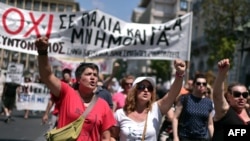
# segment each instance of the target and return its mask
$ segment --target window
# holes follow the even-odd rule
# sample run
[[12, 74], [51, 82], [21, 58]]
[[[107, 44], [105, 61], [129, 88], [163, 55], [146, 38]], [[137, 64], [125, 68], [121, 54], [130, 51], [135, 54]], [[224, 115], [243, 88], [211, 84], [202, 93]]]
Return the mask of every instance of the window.
[[68, 12], [73, 12], [73, 8], [72, 5], [67, 5], [66, 10]]
[[8, 50], [4, 50], [4, 58], [8, 58], [10, 53], [10, 51]]
[[161, 3], [155, 3], [155, 10], [158, 11], [165, 11], [166, 7], [167, 6]]
[[46, 2], [42, 2], [42, 11], [48, 11], [48, 3]]
[[5, 3], [6, 3], [6, 0], [0, 0], [0, 2]]
[[21, 60], [26, 60], [27, 55], [25, 53], [21, 53]]
[[56, 11], [56, 4], [54, 3], [50, 3], [50, 11]]
[[25, 5], [25, 9], [30, 10], [31, 10], [32, 5], [31, 0], [26, 0]]
[[15, 1], [13, 0], [9, 0], [8, 4], [14, 6], [15, 5]]
[[3, 64], [2, 65], [3, 69], [7, 69], [8, 64], [8, 60], [3, 60]]
[[40, 11], [40, 1], [34, 1], [34, 5], [33, 9], [36, 11]]
[[58, 11], [60, 12], [64, 12], [64, 5], [60, 4], [58, 6]]
[[17, 2], [17, 7], [19, 8], [23, 8], [23, 2], [24, 4], [23, 0], [19, 0], [15, 2]]
[[188, 4], [186, 0], [181, 0], [180, 3], [180, 9], [184, 11], [187, 11], [188, 7]]

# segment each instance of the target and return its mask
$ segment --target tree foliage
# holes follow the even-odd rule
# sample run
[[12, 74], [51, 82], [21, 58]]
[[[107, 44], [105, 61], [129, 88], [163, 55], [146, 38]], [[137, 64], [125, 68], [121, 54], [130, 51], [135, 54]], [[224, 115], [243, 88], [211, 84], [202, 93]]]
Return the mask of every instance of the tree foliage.
[[171, 64], [170, 61], [166, 60], [152, 60], [151, 63], [150, 68], [151, 66], [151, 69], [155, 71], [154, 75], [156, 76], [156, 80], [162, 79], [161, 80], [161, 82], [164, 82], [171, 79], [171, 74], [172, 70], [170, 64]]
[[250, 10], [249, 6], [250, 4], [250, 0], [203, 0], [202, 3], [202, 7], [203, 11], [202, 14], [204, 18], [205, 16], [204, 27], [205, 27], [204, 32], [207, 43], [210, 49], [210, 56], [208, 60], [208, 64], [209, 66], [213, 66], [217, 61], [223, 58], [226, 58], [233, 59], [234, 55], [233, 54], [235, 51], [235, 47], [238, 41], [240, 41], [242, 37], [238, 34], [236, 34], [236, 28], [243, 25], [249, 21], [250, 17]]

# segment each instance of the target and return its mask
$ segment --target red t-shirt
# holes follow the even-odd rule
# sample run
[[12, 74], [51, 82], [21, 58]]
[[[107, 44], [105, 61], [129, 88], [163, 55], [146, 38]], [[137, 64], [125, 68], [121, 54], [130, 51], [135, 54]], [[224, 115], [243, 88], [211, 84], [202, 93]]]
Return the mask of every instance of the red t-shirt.
[[52, 113], [53, 115], [57, 116], [58, 114], [58, 110], [59, 106], [57, 105], [61, 105], [59, 103], [59, 98], [55, 97], [53, 94], [49, 94], [51, 95], [51, 99], [54, 103], [54, 105], [55, 105], [53, 110]]
[[[53, 100], [55, 104], [54, 103], [55, 107], [54, 105], [54, 110], [52, 112], [53, 115], [57, 116], [58, 114], [58, 110], [59, 106], [57, 106], [61, 104], [60, 103], [59, 98], [55, 97], [53, 94], [49, 94], [51, 95], [52, 102]], [[72, 86], [76, 81], [77, 80], [72, 78], [70, 82], [72, 82], [70, 84], [66, 82], [62, 79], [61, 81], [62, 81], [68, 84], [72, 87]]]
[[[116, 122], [113, 113], [106, 102], [102, 99], [100, 98], [99, 97], [94, 106], [87, 116], [84, 123], [83, 128], [77, 140], [78, 141], [96, 141], [101, 140], [101, 136], [104, 131], [115, 125]], [[77, 92], [71, 87], [67, 84], [63, 82], [61, 82], [61, 90], [59, 102], [59, 111], [58, 128], [62, 127], [77, 119], [78, 117], [82, 115], [82, 114], [86, 108], [83, 103], [82, 100]]]

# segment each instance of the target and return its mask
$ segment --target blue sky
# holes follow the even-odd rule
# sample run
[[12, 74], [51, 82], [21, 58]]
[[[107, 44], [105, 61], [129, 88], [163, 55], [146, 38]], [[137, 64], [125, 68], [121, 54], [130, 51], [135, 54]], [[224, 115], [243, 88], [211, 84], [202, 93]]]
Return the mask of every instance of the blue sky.
[[87, 10], [99, 9], [100, 10], [106, 13], [116, 17], [127, 22], [131, 22], [131, 17], [133, 9], [137, 7], [141, 0], [77, 0], [77, 2], [79, 2], [81, 8]]

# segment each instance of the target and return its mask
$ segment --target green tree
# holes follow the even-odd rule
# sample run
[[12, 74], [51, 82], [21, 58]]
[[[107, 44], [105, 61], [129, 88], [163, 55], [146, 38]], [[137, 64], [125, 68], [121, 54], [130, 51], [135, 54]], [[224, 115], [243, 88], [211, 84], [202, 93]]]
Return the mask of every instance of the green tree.
[[127, 62], [122, 59], [118, 59], [114, 62], [116, 62], [120, 64], [120, 67], [118, 71], [115, 75], [115, 77], [119, 80], [123, 78], [126, 74], [127, 66]]
[[250, 18], [250, 7], [249, 9], [250, 1], [248, 0], [203, 0], [202, 3], [202, 10], [203, 8], [202, 14], [204, 18], [204, 33], [207, 43], [209, 50], [209, 54], [208, 65], [211, 67], [219, 60], [223, 58], [228, 58], [232, 60], [233, 60], [236, 44], [240, 41], [242, 37], [236, 34], [236, 28], [245, 24]]
[[170, 61], [168, 60], [152, 60], [151, 62], [151, 66], [150, 64], [151, 69], [155, 71], [156, 80], [162, 79], [161, 80], [161, 82], [164, 82], [171, 79], [171, 72], [172, 70], [170, 65]]

